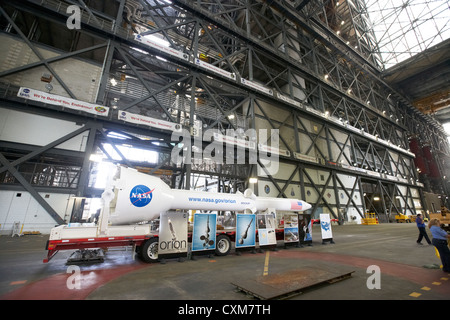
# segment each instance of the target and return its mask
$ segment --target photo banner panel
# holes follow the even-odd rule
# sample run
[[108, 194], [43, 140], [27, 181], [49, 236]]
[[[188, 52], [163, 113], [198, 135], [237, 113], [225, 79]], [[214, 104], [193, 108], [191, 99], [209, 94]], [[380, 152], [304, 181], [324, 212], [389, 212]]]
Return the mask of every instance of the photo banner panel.
[[255, 247], [256, 243], [256, 214], [237, 214], [236, 223], [236, 242], [235, 244], [236, 248], [251, 247]]
[[192, 241], [192, 251], [196, 251], [213, 250], [216, 248], [216, 229], [217, 215], [215, 214], [195, 213], [194, 216], [193, 234]]
[[284, 242], [287, 243], [298, 242], [299, 240], [298, 219], [298, 215], [297, 213], [293, 214], [286, 214], [288, 213], [284, 214]]
[[187, 213], [171, 212], [165, 212], [160, 214], [159, 242], [158, 254], [161, 255], [168, 254], [172, 254], [187, 253], [188, 247]]
[[271, 245], [276, 245], [277, 241], [276, 239], [275, 226], [275, 218], [273, 214], [258, 214], [257, 217], [258, 237], [260, 246]]
[[312, 241], [312, 226], [311, 215], [309, 214], [300, 214], [299, 217], [299, 233], [300, 243], [311, 243]]
[[333, 238], [332, 233], [330, 215], [328, 214], [320, 214], [320, 219], [321, 231], [322, 239], [329, 239]]

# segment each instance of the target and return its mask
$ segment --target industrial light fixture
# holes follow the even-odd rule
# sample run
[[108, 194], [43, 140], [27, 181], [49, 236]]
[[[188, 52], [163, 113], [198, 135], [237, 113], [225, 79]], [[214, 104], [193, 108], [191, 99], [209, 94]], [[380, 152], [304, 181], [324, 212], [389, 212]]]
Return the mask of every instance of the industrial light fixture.
[[253, 184], [256, 183], [257, 183], [258, 179], [255, 177], [250, 177], [249, 179], [249, 183]]

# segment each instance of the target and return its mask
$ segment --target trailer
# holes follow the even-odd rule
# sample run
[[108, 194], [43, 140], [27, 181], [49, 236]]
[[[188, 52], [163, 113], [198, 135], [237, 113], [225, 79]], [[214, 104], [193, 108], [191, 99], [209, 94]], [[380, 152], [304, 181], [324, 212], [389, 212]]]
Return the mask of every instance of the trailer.
[[[252, 223], [240, 230], [240, 225], [230, 229], [216, 228], [217, 220], [212, 222], [215, 232], [214, 254], [221, 256], [227, 255], [230, 251], [233, 242], [239, 247], [244, 238], [252, 238], [259, 241], [260, 234], [264, 237], [269, 234], [277, 240], [286, 238], [286, 228], [278, 228], [272, 219], [267, 218], [271, 225], [270, 232], [266, 233], [266, 229], [256, 228], [256, 213], [260, 219], [265, 219], [265, 214], [276, 218], [277, 212], [297, 213], [310, 209], [311, 205], [301, 200], [263, 197], [256, 197], [249, 188], [243, 193], [230, 194], [172, 189], [160, 179], [119, 165], [111, 174], [102, 197], [103, 204], [97, 223], [75, 224], [62, 225], [52, 228], [46, 245], [47, 255], [43, 262], [48, 263], [60, 250], [85, 250], [95, 248], [103, 248], [131, 246], [141, 259], [146, 262], [155, 262], [166, 247], [178, 252], [177, 249], [187, 249], [187, 242], [192, 243], [194, 233], [186, 218], [187, 212], [194, 210], [206, 213], [227, 211], [238, 212], [238, 217], [252, 216], [253, 228], [249, 229]], [[169, 242], [162, 247], [162, 237], [169, 237]], [[295, 235], [291, 231], [290, 237], [295, 240]], [[208, 224], [206, 233], [210, 234], [210, 228]], [[177, 230], [177, 220], [181, 221]], [[159, 220], [159, 227], [154, 223]]]
[[[84, 226], [70, 227], [66, 225], [62, 225], [52, 229], [49, 239], [46, 244], [47, 255], [42, 261], [47, 264], [59, 251], [70, 250], [74, 250], [105, 249], [115, 247], [133, 247], [134, 251], [141, 260], [145, 262], [157, 262], [159, 258], [158, 255], [158, 248], [159, 236], [157, 232], [150, 232], [148, 226], [141, 226], [137, 228], [133, 226], [127, 227], [113, 228], [108, 236], [104, 237], [97, 237], [97, 227]], [[216, 246], [213, 254], [219, 256], [225, 256], [229, 254], [236, 237], [236, 229], [220, 230], [216, 232]], [[275, 229], [277, 242], [284, 239], [284, 229]], [[191, 242], [193, 234], [189, 232], [188, 241]], [[83, 261], [93, 260], [92, 259], [83, 259]], [[256, 230], [256, 238], [259, 234]]]

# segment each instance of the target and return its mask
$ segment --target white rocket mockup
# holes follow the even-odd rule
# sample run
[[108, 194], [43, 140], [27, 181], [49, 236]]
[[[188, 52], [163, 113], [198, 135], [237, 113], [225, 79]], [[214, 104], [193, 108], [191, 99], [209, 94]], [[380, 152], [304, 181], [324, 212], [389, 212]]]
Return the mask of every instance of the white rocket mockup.
[[262, 197], [258, 197], [248, 188], [243, 194], [239, 192], [235, 194], [217, 193], [176, 189], [172, 189], [159, 178], [145, 174], [129, 168], [117, 167], [118, 171], [102, 196], [106, 204], [109, 203], [110, 211], [109, 221], [114, 225], [128, 224], [152, 220], [159, 217], [161, 212], [178, 209], [185, 210], [202, 210], [235, 211], [247, 213], [254, 213], [258, 211], [264, 211], [270, 208], [279, 211], [306, 211], [312, 206], [304, 201], [293, 199]]

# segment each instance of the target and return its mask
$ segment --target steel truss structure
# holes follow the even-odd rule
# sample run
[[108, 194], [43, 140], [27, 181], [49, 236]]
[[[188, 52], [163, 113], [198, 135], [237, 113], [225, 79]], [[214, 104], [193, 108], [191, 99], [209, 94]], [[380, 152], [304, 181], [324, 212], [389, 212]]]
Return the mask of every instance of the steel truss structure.
[[368, 0], [366, 1], [367, 12], [372, 22], [380, 53], [386, 69], [406, 59], [423, 52], [435, 45], [444, 41], [449, 38], [450, 30], [448, 12], [448, 2], [443, 0], [431, 1], [424, 1], [412, 0], [401, 3], [391, 0], [382, 1]]
[[[315, 1], [185, 0], [124, 0], [92, 1], [30, 0], [19, 3], [2, 1], [1, 16], [2, 38], [22, 43], [35, 56], [35, 60], [1, 69], [2, 97], [1, 107], [62, 119], [80, 124], [81, 128], [43, 147], [34, 147], [0, 140], [0, 186], [4, 189], [23, 187], [33, 195], [58, 222], [63, 222], [38, 192], [44, 188], [80, 196], [94, 196], [97, 191], [89, 187], [90, 172], [95, 166], [89, 160], [90, 155], [100, 150], [113, 162], [118, 162], [164, 176], [174, 188], [196, 188], [203, 177], [214, 178], [221, 192], [234, 192], [249, 186], [248, 176], [258, 175], [255, 191], [261, 195], [301, 198], [313, 204], [312, 215], [326, 211], [341, 222], [359, 220], [367, 212], [377, 212], [380, 221], [392, 221], [395, 214], [415, 214], [429, 209], [424, 202], [423, 191], [449, 195], [448, 188], [443, 177], [448, 169], [449, 146], [442, 126], [431, 118], [416, 111], [403, 96], [387, 85], [380, 76], [382, 65], [362, 1]], [[120, 115], [125, 112], [179, 124], [198, 137], [211, 128], [225, 134], [233, 128], [237, 138], [247, 138], [242, 134], [249, 129], [279, 130], [279, 171], [273, 174], [268, 173], [263, 162], [240, 164], [217, 164], [207, 160], [190, 164], [173, 165], [171, 155], [176, 147], [170, 132], [121, 120]], [[108, 117], [98, 117], [16, 97], [19, 85], [16, 78], [39, 68], [52, 75], [53, 92], [71, 98], [111, 107]], [[71, 60], [90, 62], [100, 70], [95, 94], [89, 97], [84, 90], [75, 90], [70, 76], [54, 66]], [[430, 148], [439, 176], [419, 174], [415, 164], [416, 158], [410, 147], [411, 139]], [[158, 151], [158, 162], [152, 166], [126, 157], [118, 147], [123, 144]], [[84, 152], [66, 152], [53, 148], [83, 132], [89, 132]], [[67, 22], [72, 17], [71, 4], [80, 8], [81, 29], [69, 30]], [[120, 157], [115, 159], [104, 147], [109, 143]], [[41, 51], [50, 48], [56, 54], [44, 56]], [[254, 141], [259, 148], [269, 141]], [[43, 85], [37, 79], [36, 89]], [[53, 40], [46, 32], [56, 35]], [[87, 74], [84, 82], [91, 82]]]

